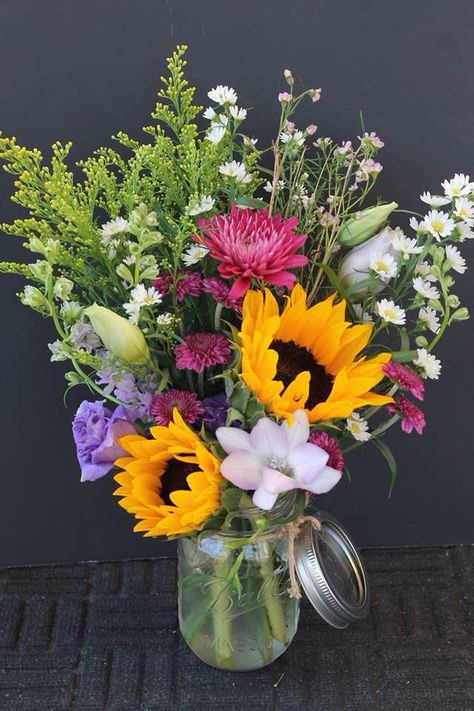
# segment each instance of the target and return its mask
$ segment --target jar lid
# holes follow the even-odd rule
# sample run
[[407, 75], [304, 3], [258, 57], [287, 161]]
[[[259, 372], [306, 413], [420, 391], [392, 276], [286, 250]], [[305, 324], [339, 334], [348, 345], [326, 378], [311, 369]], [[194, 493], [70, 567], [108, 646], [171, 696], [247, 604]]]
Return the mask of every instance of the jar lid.
[[342, 527], [331, 515], [321, 512], [316, 512], [315, 516], [321, 525], [320, 531], [314, 529], [310, 521], [305, 522], [295, 542], [295, 553], [296, 571], [302, 587], [313, 606], [325, 621], [337, 628], [345, 628], [352, 622], [360, 620], [367, 616], [369, 608], [369, 591], [364, 567], [355, 547], [348, 535]]

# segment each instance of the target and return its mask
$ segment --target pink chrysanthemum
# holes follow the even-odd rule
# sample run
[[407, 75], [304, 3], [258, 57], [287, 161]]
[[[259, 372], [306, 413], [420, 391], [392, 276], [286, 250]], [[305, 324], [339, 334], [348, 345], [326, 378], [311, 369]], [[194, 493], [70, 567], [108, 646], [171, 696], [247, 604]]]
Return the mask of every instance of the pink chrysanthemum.
[[[176, 297], [178, 301], [182, 301], [186, 295], [193, 296], [197, 296], [201, 293], [202, 283], [201, 275], [195, 271], [179, 270], [177, 274], [176, 289]], [[152, 280], [152, 286], [162, 294], [164, 295], [168, 293], [173, 282], [173, 275], [167, 270], [161, 270], [156, 278]]]
[[309, 437], [308, 442], [316, 445], [325, 451], [330, 456], [326, 465], [341, 472], [344, 466], [344, 462], [341, 450], [336, 440], [325, 432], [312, 432]]
[[221, 279], [217, 277], [204, 278], [202, 282], [204, 291], [212, 295], [214, 299], [225, 307], [239, 312], [241, 311], [242, 301], [240, 298], [234, 298], [229, 295], [230, 287]]
[[176, 389], [171, 389], [154, 397], [150, 407], [150, 412], [157, 424], [165, 426], [169, 424], [173, 419], [173, 411], [175, 407], [183, 419], [186, 423], [191, 424], [197, 420], [204, 412], [204, 408], [195, 393], [185, 391]]
[[294, 254], [306, 240], [306, 235], [296, 235], [293, 231], [299, 220], [294, 216], [284, 220], [280, 215], [270, 216], [265, 209], [257, 211], [249, 209], [241, 209], [232, 204], [230, 215], [216, 216], [211, 220], [200, 220], [197, 224], [204, 233], [202, 237], [194, 236], [195, 240], [205, 245], [213, 258], [219, 262], [218, 271], [223, 278], [235, 280], [230, 290], [230, 297], [235, 298], [243, 296], [249, 288], [252, 278], [279, 286], [291, 287], [296, 277], [288, 269], [306, 265], [307, 259], [303, 254]]
[[228, 341], [224, 336], [214, 333], [201, 332], [184, 337], [184, 342], [177, 345], [174, 350], [176, 365], [179, 369], [189, 369], [200, 373], [204, 368], [219, 364], [226, 364], [230, 361], [231, 355], [231, 350]]
[[387, 377], [399, 385], [402, 389], [410, 392], [413, 396], [419, 400], [423, 400], [424, 396], [424, 385], [419, 375], [409, 368], [393, 360], [391, 360], [381, 368]]
[[426, 422], [423, 412], [416, 405], [403, 395], [400, 395], [394, 403], [387, 406], [389, 413], [400, 413], [402, 417], [401, 422], [401, 429], [408, 434], [410, 434], [414, 428], [416, 432], [421, 435], [425, 426]]

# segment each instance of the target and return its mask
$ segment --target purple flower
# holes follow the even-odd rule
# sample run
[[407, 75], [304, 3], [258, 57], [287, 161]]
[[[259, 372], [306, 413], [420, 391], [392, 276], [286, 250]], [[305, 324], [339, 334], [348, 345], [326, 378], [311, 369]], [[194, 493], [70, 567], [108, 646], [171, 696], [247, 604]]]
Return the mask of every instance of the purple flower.
[[105, 475], [111, 470], [116, 459], [127, 454], [116, 442], [123, 435], [136, 434], [136, 430], [131, 423], [136, 417], [136, 413], [129, 409], [119, 406], [113, 412], [104, 407], [103, 401], [89, 402], [84, 400], [79, 407], [72, 424], [73, 436], [76, 446], [78, 459], [81, 469], [81, 481], [93, 481]]
[[71, 329], [71, 342], [75, 350], [83, 349], [89, 351], [93, 350], [101, 346], [100, 340], [95, 333], [91, 325], [81, 322], [76, 322]]
[[226, 420], [229, 403], [224, 392], [204, 398], [202, 402], [204, 413], [201, 420], [205, 428], [210, 434], [214, 435], [218, 427], [222, 427], [226, 425]]

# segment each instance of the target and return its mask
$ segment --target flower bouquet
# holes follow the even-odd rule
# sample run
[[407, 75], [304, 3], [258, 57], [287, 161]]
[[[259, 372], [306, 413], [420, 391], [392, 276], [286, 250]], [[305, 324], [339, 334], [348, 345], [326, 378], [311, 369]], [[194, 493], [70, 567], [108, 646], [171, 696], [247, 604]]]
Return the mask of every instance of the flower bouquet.
[[0, 271], [21, 275], [29, 282], [19, 296], [22, 302], [52, 321], [58, 336], [49, 345], [52, 361], [68, 362], [67, 389], [86, 385], [91, 395], [76, 412], [72, 429], [83, 481], [94, 481], [114, 469], [118, 503], [137, 520], [134, 530], [145, 536], [179, 538], [179, 609], [181, 630], [190, 647], [207, 663], [226, 669], [251, 669], [269, 663], [285, 650], [297, 628], [300, 583], [323, 618], [342, 628], [367, 612], [367, 590], [361, 562], [341, 526], [329, 515], [310, 509], [310, 497], [325, 494], [341, 480], [347, 451], [371, 442], [387, 459], [393, 487], [397, 466], [383, 435], [397, 422], [405, 433], [422, 433], [426, 419], [416, 401], [422, 401], [426, 379], [438, 379], [441, 365], [432, 352], [450, 324], [469, 318], [453, 290], [454, 276], [467, 268], [456, 244], [474, 236], [474, 184], [462, 173], [442, 183], [442, 195], [422, 194], [426, 214], [411, 216], [409, 237], [395, 222], [405, 216], [396, 204], [367, 199], [383, 166], [375, 158], [384, 144], [376, 134], [362, 129], [356, 141], [339, 143], [318, 135], [315, 124], [298, 129], [293, 119], [301, 101], [319, 102], [320, 88], [297, 92], [291, 71], [285, 71], [286, 90], [279, 94], [280, 119], [272, 146], [262, 147], [242, 130], [248, 110], [238, 106], [235, 90], [221, 85], [208, 92], [210, 107], [202, 110], [184, 76], [183, 45], [173, 53], [144, 142], [118, 132], [115, 149], [106, 146], [78, 164], [82, 179], [76, 178], [66, 162], [71, 144], [54, 143], [49, 165], [38, 150], [18, 146], [14, 138], [0, 137], [0, 155], [6, 171], [16, 176], [13, 200], [24, 212], [2, 231], [19, 238], [37, 261], [0, 263]]

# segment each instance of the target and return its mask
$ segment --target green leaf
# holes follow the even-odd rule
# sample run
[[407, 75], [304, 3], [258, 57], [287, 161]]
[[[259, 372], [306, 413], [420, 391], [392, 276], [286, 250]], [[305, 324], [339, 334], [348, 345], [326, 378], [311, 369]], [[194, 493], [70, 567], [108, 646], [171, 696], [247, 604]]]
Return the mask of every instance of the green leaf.
[[251, 395], [250, 391], [241, 383], [237, 383], [235, 386], [231, 395], [228, 399], [232, 407], [244, 413]]
[[396, 480], [397, 474], [397, 464], [394, 456], [390, 448], [383, 439], [374, 438], [370, 440], [379, 450], [385, 459], [389, 467], [391, 477], [390, 481], [389, 496], [390, 497]]
[[239, 488], [229, 487], [222, 492], [221, 499], [221, 503], [225, 510], [230, 513], [234, 512], [238, 510], [241, 496], [241, 492]]
[[236, 206], [245, 207], [255, 208], [259, 209], [268, 207], [268, 203], [263, 200], [247, 196], [240, 196], [235, 201]]

